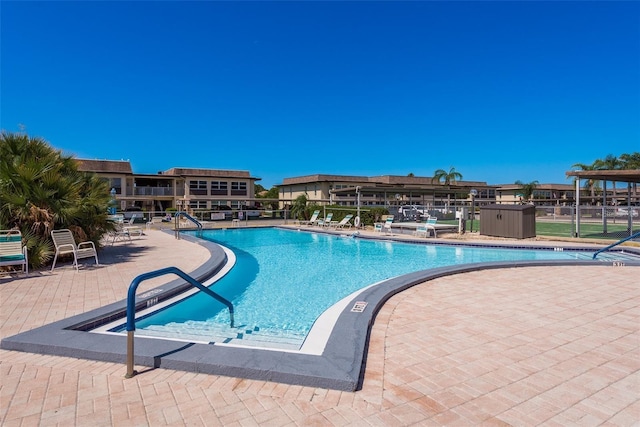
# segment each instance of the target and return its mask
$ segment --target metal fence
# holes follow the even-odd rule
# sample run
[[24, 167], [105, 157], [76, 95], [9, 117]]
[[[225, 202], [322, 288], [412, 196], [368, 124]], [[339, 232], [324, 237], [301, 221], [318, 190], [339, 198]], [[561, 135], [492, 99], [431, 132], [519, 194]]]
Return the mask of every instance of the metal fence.
[[[543, 236], [617, 239], [627, 237], [640, 230], [640, 207], [611, 207], [581, 206], [576, 210], [576, 206], [536, 206], [536, 235]], [[257, 209], [203, 210], [189, 210], [191, 215], [204, 224], [205, 228], [225, 227], [235, 225], [275, 225], [290, 224], [294, 222], [290, 210]], [[469, 204], [458, 203], [449, 205], [435, 206], [424, 206], [418, 205], [385, 207], [394, 217], [394, 222], [414, 222], [423, 221], [428, 217], [436, 217], [441, 223], [456, 223], [459, 215], [467, 221], [473, 218], [479, 228], [479, 206], [475, 206], [475, 217]], [[173, 213], [162, 212], [144, 211], [135, 213], [139, 222], [165, 223], [169, 228], [173, 223]], [[325, 217], [328, 212], [356, 213], [357, 206], [325, 206], [320, 217]], [[374, 206], [362, 206], [361, 210], [362, 216]]]
[[579, 206], [577, 210], [575, 206], [564, 206], [562, 207], [536, 207], [536, 214], [537, 234], [544, 235], [566, 237], [595, 238], [622, 238], [631, 235], [640, 229], [640, 207], [625, 207]]

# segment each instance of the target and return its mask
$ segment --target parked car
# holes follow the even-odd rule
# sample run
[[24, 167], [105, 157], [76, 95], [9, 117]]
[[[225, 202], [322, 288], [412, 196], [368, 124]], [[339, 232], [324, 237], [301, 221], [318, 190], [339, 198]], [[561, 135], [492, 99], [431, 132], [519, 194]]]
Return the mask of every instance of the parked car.
[[242, 209], [242, 210], [247, 217], [248, 218], [258, 218], [262, 215], [260, 211], [257, 207], [253, 206], [247, 206]]
[[629, 216], [629, 212], [631, 212], [631, 216], [634, 217], [638, 217], [638, 210], [634, 209], [630, 209], [625, 207], [623, 208], [617, 208], [615, 212], [615, 216], [618, 217], [625, 217]]

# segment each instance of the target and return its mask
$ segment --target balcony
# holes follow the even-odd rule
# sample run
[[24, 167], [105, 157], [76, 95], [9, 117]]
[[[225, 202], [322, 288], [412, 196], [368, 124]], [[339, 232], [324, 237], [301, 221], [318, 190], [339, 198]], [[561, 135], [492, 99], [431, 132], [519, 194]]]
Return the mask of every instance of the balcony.
[[147, 186], [145, 187], [135, 187], [133, 193], [134, 196], [174, 196], [174, 189], [171, 187], [153, 187]]

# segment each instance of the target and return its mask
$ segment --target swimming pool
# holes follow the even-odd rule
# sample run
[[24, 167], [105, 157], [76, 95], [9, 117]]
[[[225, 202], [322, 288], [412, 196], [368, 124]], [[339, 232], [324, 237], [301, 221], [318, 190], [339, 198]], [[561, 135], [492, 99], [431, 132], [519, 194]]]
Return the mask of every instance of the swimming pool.
[[[0, 349], [87, 359], [123, 364], [132, 353], [135, 365], [274, 382], [349, 391], [355, 391], [361, 386], [368, 348], [371, 328], [378, 312], [389, 298], [409, 288], [442, 277], [470, 272], [509, 268], [526, 275], [530, 267], [594, 265], [628, 269], [629, 274], [638, 274], [633, 269], [640, 268], [637, 249], [635, 258], [604, 257], [592, 260], [593, 253], [602, 247], [564, 247], [564, 253], [558, 253], [552, 245], [543, 253], [559, 259], [481, 262], [472, 257], [467, 264], [430, 268], [383, 280], [347, 297], [324, 312], [315, 323], [301, 349], [297, 351], [257, 346], [226, 344], [198, 341], [187, 342], [159, 337], [135, 336], [135, 351], [128, 351], [132, 342], [127, 334], [115, 333], [93, 333], [108, 322], [123, 322], [128, 307], [126, 299], [2, 339]], [[220, 271], [229, 257], [220, 245], [185, 234], [182, 238], [207, 249], [211, 257], [189, 274], [198, 281], [206, 284], [208, 278]], [[136, 296], [136, 307], [158, 307], [185, 289], [184, 279], [175, 279]], [[335, 259], [346, 258], [337, 256], [336, 250], [340, 237], [318, 234], [314, 239], [325, 236], [333, 241], [327, 243]], [[276, 259], [288, 259], [289, 245], [275, 246]], [[377, 241], [387, 252], [387, 257], [399, 254], [400, 248]], [[250, 230], [226, 230], [224, 235], [231, 238], [231, 246], [239, 241], [234, 234]], [[305, 264], [325, 263], [323, 259], [306, 260]], [[321, 347], [307, 349], [309, 343], [321, 343]], [[355, 245], [357, 241], [364, 241], [367, 236], [360, 236], [365, 238], [343, 243]], [[464, 253], [454, 247], [452, 252], [460, 256]], [[434, 250], [422, 245], [423, 253]], [[254, 243], [259, 244], [261, 239], [254, 239]], [[513, 282], [514, 290], [519, 284]], [[357, 275], [352, 273], [349, 280]], [[262, 266], [258, 264], [260, 274]]]
[[[374, 283], [420, 270], [463, 264], [500, 261], [569, 260], [584, 258], [584, 253], [562, 251], [453, 246], [409, 243], [355, 238], [330, 234], [273, 228], [205, 230], [200, 237], [217, 243], [232, 250], [236, 258], [236, 264], [226, 275], [213, 284], [212, 290], [234, 303], [236, 328], [229, 327], [229, 315], [226, 307], [200, 292], [152, 314], [145, 314], [136, 323], [138, 334], [142, 335], [205, 343], [211, 342], [293, 350], [300, 350], [318, 318], [327, 310], [346, 297]], [[123, 330], [120, 326], [110, 331]]]

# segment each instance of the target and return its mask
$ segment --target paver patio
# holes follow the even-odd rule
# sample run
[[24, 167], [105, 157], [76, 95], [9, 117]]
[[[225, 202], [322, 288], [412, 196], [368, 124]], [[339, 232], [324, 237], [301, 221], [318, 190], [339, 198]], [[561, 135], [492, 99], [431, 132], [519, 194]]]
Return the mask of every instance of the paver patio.
[[[124, 379], [125, 365], [0, 350], [0, 423], [4, 426], [47, 425], [116, 426], [175, 425], [237, 426], [258, 425], [534, 425], [639, 425], [640, 413], [640, 270], [636, 267], [601, 266], [537, 267], [481, 271], [440, 278], [414, 287], [391, 298], [378, 313], [371, 334], [363, 388], [355, 393], [161, 369], [148, 369], [131, 379]], [[200, 246], [153, 229], [129, 245], [119, 243], [102, 251], [98, 268], [87, 261], [78, 273], [68, 263], [54, 270], [0, 278], [0, 334], [2, 338], [123, 299], [131, 281], [137, 274], [173, 265], [189, 273], [206, 260], [209, 253]], [[153, 288], [168, 279], [158, 278], [143, 283], [140, 290]]]

